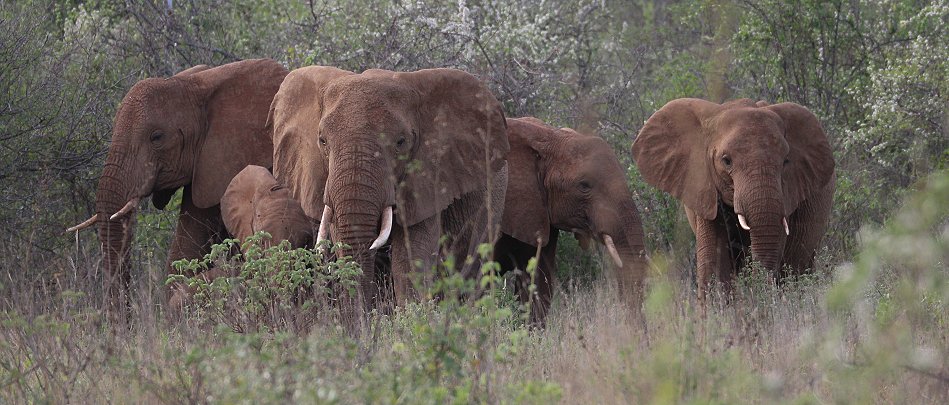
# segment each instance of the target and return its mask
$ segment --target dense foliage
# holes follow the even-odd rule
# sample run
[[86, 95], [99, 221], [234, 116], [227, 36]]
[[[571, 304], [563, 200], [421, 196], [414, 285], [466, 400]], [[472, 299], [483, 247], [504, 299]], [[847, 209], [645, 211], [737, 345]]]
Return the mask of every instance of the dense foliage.
[[[0, 402], [101, 402], [102, 397], [125, 403], [144, 394], [155, 402], [546, 402], [613, 402], [636, 397], [661, 403], [682, 401], [937, 402], [949, 395], [947, 244], [947, 175], [929, 175], [949, 168], [949, 0], [579, 0], [488, 0], [386, 1], [350, 0], [32, 1], [0, 1], [0, 297]], [[189, 67], [260, 57], [274, 58], [291, 69], [316, 63], [352, 70], [458, 67], [487, 81], [511, 117], [529, 115], [603, 136], [629, 168], [629, 180], [644, 220], [647, 244], [663, 265], [652, 283], [644, 324], [629, 323], [599, 280], [599, 258], [581, 252], [573, 238], [561, 238], [562, 299], [546, 332], [524, 330], [520, 309], [503, 290], [464, 306], [453, 300], [420, 304], [378, 319], [374, 335], [352, 340], [334, 328], [300, 328], [298, 319], [282, 322], [295, 292], [252, 281], [257, 273], [242, 273], [240, 290], [230, 284], [204, 285], [211, 301], [178, 328], [164, 325], [159, 308], [165, 255], [177, 205], [162, 213], [149, 206], [139, 212], [133, 261], [141, 324], [128, 331], [108, 331], [96, 309], [101, 301], [95, 234], [63, 235], [62, 229], [89, 217], [118, 102], [133, 83], [145, 77], [167, 76]], [[835, 150], [838, 184], [832, 225], [819, 256], [819, 274], [779, 288], [751, 276], [741, 298], [698, 321], [690, 302], [692, 234], [676, 201], [644, 183], [630, 159], [629, 147], [644, 121], [668, 100], [694, 96], [717, 101], [739, 97], [800, 103], [819, 115]], [[306, 251], [258, 256], [241, 270], [273, 271], [281, 260], [312, 261]], [[924, 189], [896, 215], [905, 197]], [[228, 299], [255, 306], [244, 313]], [[486, 271], [486, 283], [501, 282]]]

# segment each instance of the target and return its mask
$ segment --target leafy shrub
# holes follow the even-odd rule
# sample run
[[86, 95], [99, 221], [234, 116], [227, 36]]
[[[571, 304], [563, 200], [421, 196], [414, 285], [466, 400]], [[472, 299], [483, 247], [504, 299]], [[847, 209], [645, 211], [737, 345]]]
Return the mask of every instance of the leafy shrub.
[[[289, 325], [293, 331], [305, 331], [313, 320], [309, 313], [332, 312], [335, 299], [333, 292], [354, 295], [358, 276], [363, 272], [349, 257], [341, 257], [330, 260], [322, 254], [326, 250], [335, 253], [342, 245], [330, 247], [328, 241], [316, 249], [292, 249], [287, 240], [266, 248], [271, 235], [262, 231], [245, 239], [236, 255], [238, 240], [226, 239], [223, 243], [212, 246], [212, 251], [202, 259], [180, 260], [173, 263], [179, 274], [169, 275], [165, 284], [182, 283], [194, 293], [190, 307], [198, 312], [198, 318], [205, 318], [212, 324], [224, 323], [237, 331], [252, 331], [261, 329], [282, 330]], [[211, 278], [207, 277], [212, 267], [219, 277]]]

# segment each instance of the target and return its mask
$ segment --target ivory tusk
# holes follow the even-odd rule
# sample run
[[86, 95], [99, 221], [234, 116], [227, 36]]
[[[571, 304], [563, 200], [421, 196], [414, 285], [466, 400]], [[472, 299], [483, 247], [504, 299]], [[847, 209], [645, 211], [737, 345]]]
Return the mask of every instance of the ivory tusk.
[[615, 246], [611, 236], [607, 234], [603, 234], [603, 241], [606, 246], [609, 253], [615, 264], [619, 267], [623, 267], [623, 263]]
[[316, 242], [317, 246], [324, 240], [326, 240], [328, 235], [329, 227], [333, 212], [332, 208], [328, 205], [325, 205], [320, 221], [320, 225]]
[[789, 234], [789, 226], [785, 216], [784, 218], [783, 216], [782, 220], [784, 228], [787, 237]]
[[69, 232], [78, 231], [86, 228], [92, 225], [98, 221], [98, 214], [95, 214], [85, 221], [79, 224], [69, 228], [65, 231]]
[[374, 250], [380, 248], [384, 244], [385, 244], [389, 237], [391, 232], [393, 217], [393, 211], [392, 206], [388, 206], [383, 212], [382, 219], [382, 227], [380, 231], [379, 235], [371, 245], [369, 250]]
[[115, 220], [123, 217], [136, 208], [139, 202], [139, 198], [136, 197], [129, 200], [124, 207], [110, 217], [110, 220]]
[[745, 230], [751, 231], [749, 230], [751, 230], [750, 226], [748, 226], [744, 216], [742, 214], [738, 214], [738, 218], [740, 226]]

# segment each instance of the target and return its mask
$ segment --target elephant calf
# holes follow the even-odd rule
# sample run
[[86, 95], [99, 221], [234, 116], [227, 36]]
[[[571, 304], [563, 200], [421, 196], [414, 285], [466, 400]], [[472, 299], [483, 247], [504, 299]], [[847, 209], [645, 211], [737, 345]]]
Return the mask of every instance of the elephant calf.
[[[647, 268], [642, 224], [626, 180], [625, 172], [610, 146], [599, 137], [581, 134], [569, 128], [555, 129], [534, 117], [507, 119], [510, 150], [507, 156], [509, 171], [507, 194], [501, 226], [502, 236], [495, 246], [495, 257], [504, 270], [525, 269], [528, 261], [540, 249], [539, 263], [534, 281], [537, 287], [537, 294], [531, 298], [531, 322], [542, 324], [549, 308], [556, 269], [556, 247], [560, 230], [572, 232], [585, 250], [593, 240], [605, 246], [614, 265], [620, 294], [631, 307], [638, 311], [642, 297], [642, 284]], [[523, 272], [518, 287], [521, 300], [526, 302], [528, 280]]]
[[[228, 232], [243, 243], [249, 237], [260, 231], [264, 231], [270, 234], [271, 238], [262, 242], [263, 246], [267, 247], [278, 244], [285, 240], [290, 242], [292, 249], [312, 246], [314, 236], [314, 223], [304, 213], [299, 203], [290, 196], [289, 190], [279, 184], [270, 172], [262, 166], [249, 165], [242, 170], [230, 181], [220, 201], [220, 208], [223, 221]], [[175, 290], [170, 299], [170, 305], [174, 308], [182, 308], [194, 293], [193, 289], [182, 286]], [[207, 282], [228, 275], [223, 269], [213, 268], [198, 275]]]
[[749, 253], [777, 278], [782, 276], [782, 265], [789, 265], [794, 273], [798, 273], [812, 267], [815, 251], [828, 225], [835, 187], [834, 160], [828, 140], [817, 117], [804, 107], [793, 103], [769, 104], [745, 99], [719, 104], [697, 99], [677, 99], [668, 103], [648, 119], [632, 146], [633, 155], [644, 180], [681, 200], [696, 238], [697, 281], [699, 286], [699, 301], [703, 302], [713, 274], [728, 285], [739, 268], [750, 260]]
[[250, 165], [237, 174], [230, 182], [221, 200], [221, 210], [224, 223], [229, 233], [244, 242], [249, 236], [261, 231], [269, 233], [272, 237], [265, 245], [276, 245], [287, 239], [293, 249], [312, 245], [315, 234], [313, 221], [306, 216], [299, 202], [292, 198], [288, 189], [278, 184], [275, 178], [265, 167]]

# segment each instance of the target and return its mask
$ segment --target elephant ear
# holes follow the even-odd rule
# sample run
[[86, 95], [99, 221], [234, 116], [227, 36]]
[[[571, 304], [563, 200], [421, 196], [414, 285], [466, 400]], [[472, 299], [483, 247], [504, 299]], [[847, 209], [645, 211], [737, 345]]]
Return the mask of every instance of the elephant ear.
[[528, 118], [507, 119], [507, 134], [511, 150], [507, 153], [508, 171], [508, 186], [501, 226], [502, 232], [522, 242], [536, 247], [539, 239], [541, 246], [546, 246], [550, 232], [550, 216], [547, 203], [548, 195], [542, 179], [542, 172], [541, 148], [537, 147], [544, 136], [556, 131], [556, 130], [529, 116]]
[[789, 146], [788, 162], [783, 173], [785, 215], [789, 216], [802, 202], [823, 188], [831, 180], [835, 167], [834, 157], [827, 137], [818, 118], [810, 111], [804, 107], [794, 103], [779, 103], [765, 108], [778, 114], [784, 122], [785, 128], [785, 138]]
[[407, 73], [394, 73], [396, 80], [404, 80], [421, 95], [418, 110], [419, 137], [414, 155], [419, 163], [408, 170], [397, 190], [402, 225], [411, 226], [445, 209], [453, 200], [473, 191], [486, 188], [494, 173], [504, 166], [509, 147], [505, 118], [500, 104], [488, 88], [477, 78], [467, 73], [452, 69], [430, 69]]
[[328, 164], [325, 156], [318, 147], [318, 137], [316, 133], [323, 115], [323, 96], [326, 88], [334, 79], [355, 73], [331, 67], [312, 66], [294, 70], [286, 78], [275, 96], [271, 105], [267, 123], [273, 129], [274, 153], [273, 151], [274, 173], [278, 182], [288, 187], [293, 198], [300, 203], [306, 215], [311, 218], [322, 218], [323, 198], [328, 172]]
[[266, 169], [260, 166], [251, 165], [246, 167], [231, 180], [221, 199], [221, 214], [226, 228], [231, 234], [242, 241], [255, 233], [254, 224], [255, 210], [260, 190], [267, 190], [278, 185], [276, 181]]
[[683, 204], [707, 220], [713, 220], [717, 214], [717, 201], [718, 197], [708, 156], [709, 134], [703, 123], [718, 112], [722, 106], [704, 100], [684, 98], [670, 101], [648, 119], [632, 145], [632, 154], [642, 176], [649, 183], [681, 200]]
[[202, 64], [203, 65], [197, 65], [187, 69], [181, 71], [173, 76], [179, 78], [184, 77], [189, 75], [207, 70], [211, 68], [210, 66]]
[[265, 128], [268, 108], [287, 71], [273, 60], [259, 59], [232, 63], [191, 74], [186, 78], [194, 81], [199, 102], [203, 106], [207, 128], [207, 132], [195, 160], [192, 182], [192, 196], [194, 204], [201, 208], [207, 208], [218, 204], [230, 180], [247, 165], [258, 165], [271, 168], [273, 147], [271, 135]]

